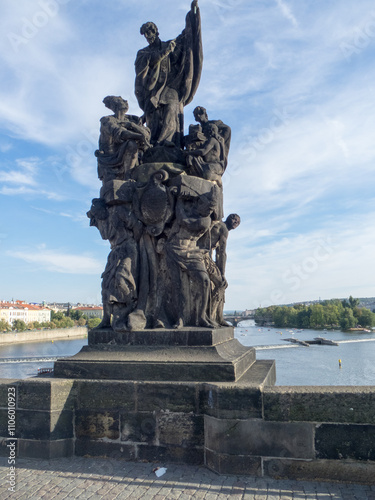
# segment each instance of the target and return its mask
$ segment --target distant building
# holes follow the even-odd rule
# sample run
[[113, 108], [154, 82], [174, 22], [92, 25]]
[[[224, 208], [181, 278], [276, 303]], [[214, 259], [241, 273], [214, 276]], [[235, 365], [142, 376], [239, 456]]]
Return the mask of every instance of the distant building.
[[243, 316], [253, 316], [255, 314], [255, 310], [249, 310], [247, 309], [240, 314]]
[[5, 301], [0, 301], [0, 318], [12, 325], [15, 320], [22, 320], [27, 324], [31, 323], [36, 322], [42, 323], [51, 321], [51, 311], [48, 309], [46, 307], [34, 304], [29, 304], [23, 301], [17, 300], [9, 302]]
[[68, 310], [69, 304], [70, 303], [59, 303], [53, 302], [55, 303], [49, 303], [47, 304], [48, 308], [54, 311], [55, 313], [60, 312], [64, 312]]
[[103, 307], [97, 306], [81, 306], [79, 307], [73, 307], [72, 310], [77, 310], [81, 311], [84, 315], [90, 319], [91, 318], [98, 318], [102, 319], [103, 317]]

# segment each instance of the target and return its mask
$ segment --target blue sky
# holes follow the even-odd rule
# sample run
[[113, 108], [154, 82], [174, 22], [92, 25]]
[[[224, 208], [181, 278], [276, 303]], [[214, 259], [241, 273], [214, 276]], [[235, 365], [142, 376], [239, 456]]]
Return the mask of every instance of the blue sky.
[[[375, 7], [371, 0], [200, 0], [203, 31], [204, 62], [202, 79], [193, 103], [185, 108], [185, 124], [193, 123], [192, 109], [199, 104], [206, 107], [210, 119], [221, 119], [232, 127], [232, 142], [228, 168], [223, 179], [226, 215], [234, 211], [242, 217], [240, 228], [230, 234], [228, 248], [226, 309], [240, 309], [297, 301], [350, 296], [375, 296], [374, 233], [375, 199]], [[0, 57], [2, 70], [0, 85], [0, 191], [2, 214], [0, 221], [1, 299], [16, 299], [100, 303], [100, 277], [110, 248], [94, 227], [90, 229], [86, 213], [99, 189], [94, 152], [97, 146], [100, 118], [107, 113], [101, 100], [107, 95], [120, 95], [129, 101], [131, 114], [141, 114], [134, 96], [134, 63], [136, 52], [146, 44], [138, 29], [146, 21], [155, 21], [163, 40], [174, 38], [183, 30], [185, 15], [190, 5], [189, 1], [155, 0], [2, 0]]]

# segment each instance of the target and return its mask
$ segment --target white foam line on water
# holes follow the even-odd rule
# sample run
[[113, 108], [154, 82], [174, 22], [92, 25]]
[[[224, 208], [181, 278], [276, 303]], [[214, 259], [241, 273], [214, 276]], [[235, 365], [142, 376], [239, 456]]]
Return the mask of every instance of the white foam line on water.
[[375, 339], [354, 339], [352, 340], [339, 340], [336, 342], [340, 344], [343, 343], [348, 343], [365, 342], [375, 342]]
[[254, 346], [255, 349], [258, 350], [278, 349], [291, 348], [295, 348], [300, 347], [302, 346], [295, 344], [291, 344], [293, 345], [278, 345], [260, 346]]
[[[304, 347], [297, 344], [294, 344], [290, 345], [278, 345], [258, 346], [252, 346], [257, 350], [280, 349], [285, 348], [289, 348]], [[355, 339], [351, 340], [340, 340], [334, 341], [340, 344], [352, 343], [365, 342], [375, 342], [375, 339]], [[321, 346], [324, 347], [324, 345]]]

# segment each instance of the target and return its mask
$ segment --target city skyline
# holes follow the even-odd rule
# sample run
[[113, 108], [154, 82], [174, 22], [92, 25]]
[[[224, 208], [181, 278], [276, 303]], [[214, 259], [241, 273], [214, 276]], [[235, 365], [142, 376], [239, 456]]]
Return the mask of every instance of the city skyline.
[[[193, 102], [185, 108], [185, 128], [194, 121], [192, 110], [198, 105], [206, 107], [210, 119], [221, 119], [233, 129], [228, 169], [223, 178], [225, 215], [239, 213], [242, 225], [230, 234], [228, 245], [226, 310], [247, 309], [270, 305], [339, 297], [372, 297], [375, 278], [372, 257], [375, 240], [372, 229], [375, 207], [373, 189], [375, 185], [373, 132], [375, 123], [374, 92], [375, 11], [370, 1], [362, 0], [354, 5], [348, 0], [310, 3], [293, 0], [272, 0], [249, 2], [245, 0], [200, 0], [204, 56], [202, 81]], [[163, 41], [175, 38], [182, 30], [190, 2], [117, 1], [110, 3], [62, 0], [22, 0], [4, 5], [0, 53], [4, 74], [0, 87], [0, 191], [3, 213], [0, 224], [0, 257], [3, 263], [0, 298], [31, 301], [101, 303], [100, 282], [110, 248], [85, 216], [99, 190], [94, 153], [98, 140], [100, 118], [109, 113], [101, 102], [106, 95], [120, 95], [130, 103], [129, 113], [141, 115], [134, 94], [134, 63], [136, 52], [146, 44], [138, 29], [145, 21], [155, 21]]]

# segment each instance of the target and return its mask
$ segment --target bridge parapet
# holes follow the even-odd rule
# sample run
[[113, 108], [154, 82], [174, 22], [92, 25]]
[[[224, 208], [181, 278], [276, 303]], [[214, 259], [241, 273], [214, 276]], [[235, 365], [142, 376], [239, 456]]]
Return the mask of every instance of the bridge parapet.
[[245, 321], [252, 319], [254, 319], [254, 316], [252, 315], [245, 316], [237, 315], [224, 315], [224, 319], [225, 321], [229, 321], [234, 327], [237, 327], [240, 322]]

